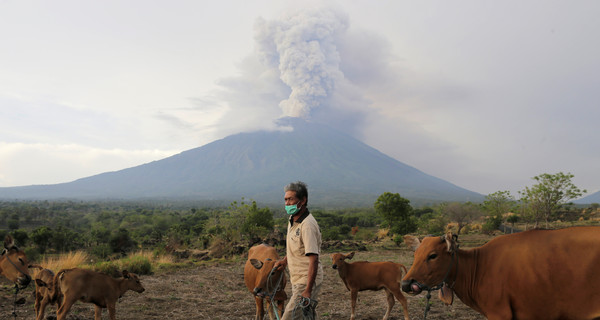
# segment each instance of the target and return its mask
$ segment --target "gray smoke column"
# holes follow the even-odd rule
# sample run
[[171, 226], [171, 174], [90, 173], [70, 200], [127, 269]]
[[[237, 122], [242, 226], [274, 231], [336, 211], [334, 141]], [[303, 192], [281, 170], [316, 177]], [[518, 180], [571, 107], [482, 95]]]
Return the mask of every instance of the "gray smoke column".
[[280, 74], [280, 79], [292, 89], [289, 98], [280, 102], [280, 106], [283, 111], [283, 116], [309, 118], [312, 109], [318, 107], [329, 97], [336, 87], [336, 83], [345, 77], [340, 70], [340, 55], [336, 46], [336, 38], [348, 30], [348, 20], [347, 16], [332, 9], [322, 9], [302, 12], [273, 21], [258, 20], [256, 24], [256, 38], [259, 53], [263, 62], [272, 67], [278, 67]]

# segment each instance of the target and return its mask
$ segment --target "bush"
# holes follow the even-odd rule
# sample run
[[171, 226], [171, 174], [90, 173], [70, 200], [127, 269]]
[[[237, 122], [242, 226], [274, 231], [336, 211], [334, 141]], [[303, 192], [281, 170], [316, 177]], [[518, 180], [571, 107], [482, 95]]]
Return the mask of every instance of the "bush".
[[398, 246], [399, 246], [403, 243], [404, 239], [403, 241], [403, 236], [399, 234], [395, 234], [392, 239], [394, 243]]
[[152, 274], [152, 265], [150, 261], [147, 257], [139, 255], [134, 255], [121, 260], [121, 269], [140, 275], [147, 275]]
[[152, 274], [152, 265], [150, 261], [147, 257], [140, 255], [135, 255], [119, 260], [101, 262], [96, 264], [93, 268], [96, 271], [104, 273], [114, 277], [122, 277], [122, 271], [126, 270], [132, 273], [135, 273], [139, 275], [147, 275]]
[[96, 246], [95, 246], [90, 250], [93, 255], [98, 257], [102, 259], [107, 259], [105, 258], [109, 257], [112, 252], [112, 248], [107, 244], [100, 244]]
[[104, 262], [100, 262], [96, 264], [93, 268], [93, 270], [109, 275], [113, 277], [121, 277], [122, 275], [122, 271], [119, 267], [118, 262], [114, 261], [106, 261]]

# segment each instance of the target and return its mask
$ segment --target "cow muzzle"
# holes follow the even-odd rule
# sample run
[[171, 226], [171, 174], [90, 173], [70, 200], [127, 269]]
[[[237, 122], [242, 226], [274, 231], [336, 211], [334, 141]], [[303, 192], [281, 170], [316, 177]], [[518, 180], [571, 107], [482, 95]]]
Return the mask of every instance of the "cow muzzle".
[[257, 287], [255, 287], [253, 291], [254, 295], [258, 297], [263, 298], [265, 297], [265, 292], [261, 289], [263, 288]]
[[409, 294], [417, 295], [421, 293], [424, 289], [428, 289], [427, 288], [424, 284], [419, 283], [413, 279], [409, 280], [403, 280], [401, 283], [402, 291], [403, 291]]
[[16, 284], [18, 285], [19, 289], [23, 289], [27, 287], [31, 281], [31, 277], [28, 275], [23, 275], [17, 279], [17, 283]]

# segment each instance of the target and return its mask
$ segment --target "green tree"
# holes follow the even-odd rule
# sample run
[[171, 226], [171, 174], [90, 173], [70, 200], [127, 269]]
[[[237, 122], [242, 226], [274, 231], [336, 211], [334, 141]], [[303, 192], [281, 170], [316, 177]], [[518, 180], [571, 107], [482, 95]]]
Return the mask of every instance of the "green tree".
[[113, 252], [117, 253], [121, 253], [123, 254], [135, 248], [136, 244], [134, 240], [131, 237], [127, 229], [120, 228], [110, 239], [109, 244]]
[[44, 254], [49, 246], [51, 240], [53, 236], [53, 230], [46, 226], [43, 226], [38, 228], [33, 231], [31, 237], [33, 242], [37, 247], [40, 254]]
[[409, 200], [401, 197], [398, 193], [385, 192], [380, 195], [374, 204], [374, 208], [377, 214], [378, 214], [382, 217], [392, 233], [404, 235], [416, 231], [417, 227], [416, 221], [412, 211], [413, 211]]
[[487, 223], [490, 229], [497, 229], [503, 221], [503, 215], [511, 211], [515, 204], [515, 200], [509, 191], [497, 191], [486, 196], [486, 198], [483, 203], [483, 207], [487, 214]]
[[268, 232], [272, 232], [274, 224], [273, 215], [268, 207], [266, 208], [258, 208], [256, 201], [252, 201], [252, 204], [244, 208], [244, 222], [242, 226], [242, 232], [255, 232], [260, 230]]
[[572, 179], [574, 175], [570, 173], [565, 174], [561, 172], [554, 174], [549, 174], [545, 173], [532, 178], [538, 183], [520, 192], [524, 203], [529, 206], [535, 222], [535, 227], [538, 227], [540, 220], [544, 218], [547, 228], [551, 218], [562, 206], [570, 204], [569, 201], [581, 196], [587, 190], [582, 190], [573, 184]]
[[453, 202], [444, 206], [442, 212], [452, 221], [457, 222], [458, 226], [457, 234], [459, 234], [463, 227], [481, 216], [481, 211], [477, 205], [468, 202], [463, 204], [457, 202]]

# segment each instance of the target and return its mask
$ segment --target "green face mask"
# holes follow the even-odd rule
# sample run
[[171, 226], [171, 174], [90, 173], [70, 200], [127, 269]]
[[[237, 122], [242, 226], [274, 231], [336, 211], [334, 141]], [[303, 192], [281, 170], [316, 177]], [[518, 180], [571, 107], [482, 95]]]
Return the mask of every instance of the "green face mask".
[[286, 205], [285, 208], [287, 214], [289, 215], [293, 215], [297, 213], [298, 213], [299, 209], [296, 204], [293, 205]]

